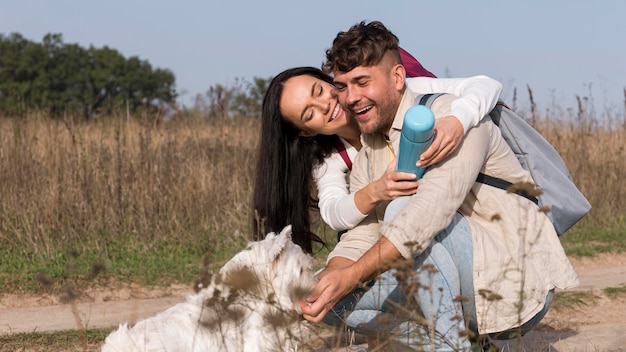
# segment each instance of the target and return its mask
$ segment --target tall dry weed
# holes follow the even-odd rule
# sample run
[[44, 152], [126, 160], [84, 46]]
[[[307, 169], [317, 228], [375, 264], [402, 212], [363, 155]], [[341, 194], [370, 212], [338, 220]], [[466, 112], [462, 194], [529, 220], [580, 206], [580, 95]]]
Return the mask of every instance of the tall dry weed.
[[233, 234], [247, 232], [252, 176], [258, 128], [254, 120], [226, 120], [211, 124], [201, 120], [191, 119], [155, 124], [146, 120], [114, 116], [88, 123], [81, 120], [50, 120], [33, 114], [24, 118], [0, 119], [0, 195], [0, 233], [10, 247], [27, 247], [35, 251], [51, 252], [79, 239], [90, 239], [92, 244], [103, 250], [108, 239], [115, 236], [128, 235], [148, 246], [156, 239], [185, 243], [191, 241], [221, 241], [220, 235], [224, 234], [224, 241], [231, 241]]
[[[158, 123], [148, 117], [117, 115], [88, 122], [73, 119], [53, 120], [33, 113], [22, 118], [0, 118], [0, 246], [11, 249], [26, 248], [30, 251], [51, 253], [73, 241], [86, 239], [104, 253], [108, 239], [122, 236], [147, 248], [161, 241], [184, 243], [203, 241], [226, 245], [248, 233], [251, 216], [250, 202], [257, 140], [260, 126], [258, 119], [231, 119], [211, 121], [189, 117]], [[546, 137], [562, 155], [576, 183], [592, 204], [594, 211], [582, 221], [603, 222], [626, 215], [626, 188], [621, 181], [626, 175], [625, 157], [626, 125], [623, 112], [607, 112], [600, 119], [588, 111], [585, 100], [581, 98], [578, 111], [547, 111], [543, 114], [533, 109], [531, 113], [518, 111]]]
[[596, 113], [593, 107], [593, 101], [587, 97], [577, 97], [577, 110], [569, 110], [563, 111], [559, 109], [547, 110], [542, 114], [535, 115], [533, 120], [529, 117], [527, 112], [520, 112], [555, 148], [563, 158], [576, 184], [592, 205], [592, 212], [581, 221], [601, 225], [607, 223], [613, 223], [617, 220], [626, 218], [626, 204], [623, 200], [626, 195], [626, 187], [623, 182], [626, 177], [626, 116], [626, 91], [625, 93], [625, 110], [621, 111], [607, 109], [600, 114]]

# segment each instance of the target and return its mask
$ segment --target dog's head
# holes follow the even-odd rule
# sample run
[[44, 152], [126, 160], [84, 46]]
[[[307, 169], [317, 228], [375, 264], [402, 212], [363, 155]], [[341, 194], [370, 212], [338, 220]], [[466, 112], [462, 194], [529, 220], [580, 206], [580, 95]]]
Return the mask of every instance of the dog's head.
[[312, 270], [313, 258], [291, 241], [291, 225], [284, 228], [280, 233], [269, 233], [263, 240], [248, 243], [247, 247], [236, 255], [221, 268], [220, 272], [223, 282], [238, 288], [254, 286], [265, 294], [274, 295], [278, 304], [284, 307], [299, 309], [297, 302], [305, 297], [312, 289], [316, 282]]

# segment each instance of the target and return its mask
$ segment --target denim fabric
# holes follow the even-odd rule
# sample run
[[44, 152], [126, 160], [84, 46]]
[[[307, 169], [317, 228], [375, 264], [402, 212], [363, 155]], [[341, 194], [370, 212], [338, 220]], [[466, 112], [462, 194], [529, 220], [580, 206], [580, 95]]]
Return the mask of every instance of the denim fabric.
[[[331, 325], [339, 326], [343, 324], [361, 334], [394, 340], [396, 345], [401, 344], [412, 350], [437, 351], [462, 351], [469, 350], [470, 344], [466, 334], [462, 332], [468, 329], [477, 334], [477, 322], [475, 306], [473, 280], [473, 247], [470, 227], [464, 217], [457, 213], [448, 227], [436, 236], [430, 248], [415, 257], [415, 262], [410, 269], [404, 268], [393, 268], [381, 274], [377, 280], [369, 282], [355, 290], [341, 301], [326, 315], [324, 322]], [[520, 332], [522, 336], [540, 322], [547, 312], [554, 292], [550, 290], [543, 310], [519, 328], [491, 335], [494, 339], [508, 339], [516, 337]], [[387, 206], [384, 222], [391, 221], [408, 200], [407, 196], [393, 201]]]
[[[344, 325], [364, 335], [393, 339], [397, 344], [401, 344], [412, 350], [436, 351], [457, 351], [469, 349], [470, 343], [466, 336], [458, 333], [465, 329], [461, 305], [455, 299], [461, 292], [461, 283], [456, 263], [464, 262], [460, 267], [468, 266], [471, 274], [472, 252], [470, 227], [461, 215], [457, 214], [450, 226], [437, 236], [432, 246], [415, 258], [415, 263], [406, 268], [394, 268], [385, 272], [375, 281], [354, 291], [335, 306], [327, 315], [324, 322], [333, 325]], [[390, 203], [385, 213], [385, 221], [389, 221], [406, 203], [407, 198], [399, 198]], [[454, 246], [454, 251], [450, 252], [441, 241]], [[454, 245], [457, 240], [460, 245]]]

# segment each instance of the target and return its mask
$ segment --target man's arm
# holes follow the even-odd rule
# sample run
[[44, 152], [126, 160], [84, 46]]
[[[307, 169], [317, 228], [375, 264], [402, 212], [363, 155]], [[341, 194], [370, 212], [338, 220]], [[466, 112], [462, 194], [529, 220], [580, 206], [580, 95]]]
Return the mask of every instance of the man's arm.
[[399, 252], [393, 244], [383, 237], [369, 250], [358, 260], [354, 262], [346, 258], [340, 257], [334, 257], [328, 264], [324, 271], [318, 275], [319, 282], [310, 295], [301, 304], [304, 319], [314, 322], [320, 322], [323, 318], [340, 300], [351, 292], [364, 282], [376, 277], [380, 273], [386, 270], [388, 264], [402, 258]]

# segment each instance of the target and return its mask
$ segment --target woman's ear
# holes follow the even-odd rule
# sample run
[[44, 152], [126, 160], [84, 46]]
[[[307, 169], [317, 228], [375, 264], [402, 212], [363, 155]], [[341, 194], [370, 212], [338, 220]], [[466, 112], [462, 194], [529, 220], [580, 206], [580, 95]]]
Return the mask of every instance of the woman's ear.
[[308, 131], [300, 131], [298, 134], [299, 136], [304, 137], [312, 137], [316, 135], [316, 133]]

